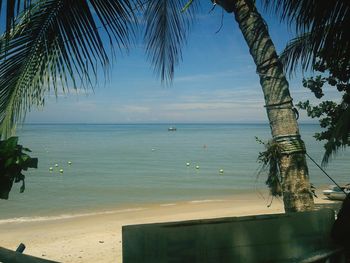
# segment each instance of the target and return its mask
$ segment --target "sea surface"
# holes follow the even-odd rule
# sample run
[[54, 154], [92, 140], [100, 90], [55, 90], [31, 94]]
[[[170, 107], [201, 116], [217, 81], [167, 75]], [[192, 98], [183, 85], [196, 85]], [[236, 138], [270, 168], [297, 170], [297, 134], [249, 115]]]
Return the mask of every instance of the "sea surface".
[[[19, 193], [20, 183], [14, 184], [9, 200], [0, 200], [0, 223], [10, 222], [16, 220], [30, 221], [44, 219], [48, 217], [61, 218], [92, 213], [105, 213], [117, 209], [136, 209], [150, 203], [168, 203], [180, 201], [213, 200], [242, 191], [255, 191], [264, 187], [265, 175], [256, 176], [260, 166], [257, 160], [258, 152], [263, 150], [263, 146], [256, 142], [255, 135], [264, 141], [270, 138], [270, 126], [263, 124], [176, 124], [177, 131], [168, 131], [169, 124], [149, 124], [119, 125], [105, 124], [101, 125], [85, 124], [27, 124], [18, 130], [19, 142], [32, 150], [31, 157], [39, 157], [39, 168], [26, 171], [26, 189], [24, 193]], [[338, 183], [349, 183], [350, 151], [340, 151], [325, 169]], [[309, 154], [318, 162], [322, 161], [323, 149], [322, 143], [314, 141], [313, 134], [321, 128], [315, 124], [302, 124], [300, 129]], [[311, 182], [316, 186], [331, 184], [330, 180], [312, 163], [308, 160]], [[63, 173], [58, 172], [63, 168]]]

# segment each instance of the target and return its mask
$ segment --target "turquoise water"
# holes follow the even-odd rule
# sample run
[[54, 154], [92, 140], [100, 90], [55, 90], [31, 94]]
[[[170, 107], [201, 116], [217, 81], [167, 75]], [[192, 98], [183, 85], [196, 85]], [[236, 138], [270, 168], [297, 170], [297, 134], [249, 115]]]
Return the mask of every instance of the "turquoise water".
[[[39, 168], [26, 172], [26, 192], [19, 194], [19, 184], [15, 184], [8, 201], [0, 200], [0, 219], [41, 216], [58, 216], [64, 214], [84, 213], [152, 203], [163, 203], [184, 200], [200, 200], [226, 196], [241, 190], [255, 191], [254, 189], [264, 187], [264, 177], [257, 179], [256, 175], [259, 165], [256, 161], [258, 153], [263, 147], [255, 142], [255, 136], [268, 140], [270, 132], [268, 125], [256, 124], [177, 124], [177, 132], [168, 132], [169, 125], [162, 124], [142, 125], [109, 125], [55, 124], [35, 125], [24, 125], [18, 132], [20, 143], [32, 150], [32, 157], [39, 157]], [[341, 151], [326, 169], [340, 183], [348, 182], [350, 157], [348, 152]], [[315, 141], [311, 135], [318, 129], [318, 125], [301, 125], [301, 132], [309, 154], [320, 162], [323, 153], [322, 144]], [[316, 185], [330, 184], [330, 181], [309, 161], [311, 181]], [[59, 169], [64, 169], [63, 175], [59, 173]], [[53, 171], [49, 172], [49, 167], [54, 167]], [[220, 169], [224, 170], [223, 174], [218, 173]], [[72, 165], [68, 165], [68, 161], [72, 161]], [[198, 165], [199, 169], [194, 168]]]

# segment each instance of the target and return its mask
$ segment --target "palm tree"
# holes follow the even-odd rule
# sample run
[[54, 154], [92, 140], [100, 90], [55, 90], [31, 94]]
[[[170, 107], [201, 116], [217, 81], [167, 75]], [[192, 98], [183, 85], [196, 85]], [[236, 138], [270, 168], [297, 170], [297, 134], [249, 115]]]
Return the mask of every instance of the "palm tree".
[[[281, 55], [281, 60], [287, 70], [291, 73], [299, 66], [305, 71], [312, 65], [319, 64], [328, 66], [341, 61], [350, 61], [350, 1], [344, 0], [329, 0], [325, 1], [313, 0], [264, 0], [266, 6], [271, 8], [280, 17], [282, 21], [286, 21], [289, 25], [296, 28], [298, 36], [290, 41]], [[344, 110], [340, 117], [331, 125], [334, 126], [328, 145], [332, 145], [332, 147], [327, 147], [324, 155], [323, 162], [326, 163], [331, 155], [337, 151], [340, 147], [344, 147], [350, 143], [350, 107], [345, 108], [342, 106]], [[348, 64], [342, 63], [346, 66], [341, 70], [345, 72], [349, 71]], [[346, 78], [341, 79], [346, 83]], [[344, 105], [348, 105], [345, 101]]]
[[[282, 186], [283, 198], [286, 212], [312, 209], [313, 203], [308, 176], [308, 170], [295, 114], [293, 107], [292, 99], [289, 92], [288, 83], [284, 74], [282, 65], [279, 60], [274, 46], [269, 35], [264, 20], [258, 12], [253, 1], [249, 0], [220, 0], [215, 2], [220, 5], [228, 12], [233, 12], [245, 39], [248, 45], [252, 56], [256, 65], [264, 95], [267, 113], [269, 120], [273, 138], [277, 141], [285, 148], [287, 145], [293, 149], [283, 154], [279, 163], [279, 168], [283, 179]], [[298, 145], [300, 147], [293, 147]]]
[[[87, 76], [91, 72], [96, 76], [96, 61], [104, 67], [108, 67], [108, 58], [97, 30], [97, 25], [90, 9], [94, 9], [100, 22], [111, 38], [115, 40], [120, 48], [128, 46], [132, 26], [136, 19], [135, 10], [137, 4], [141, 4], [146, 24], [145, 29], [146, 51], [162, 80], [171, 80], [176, 65], [181, 57], [181, 46], [184, 42], [197, 4], [193, 3], [183, 15], [176, 11], [187, 4], [187, 0], [160, 0], [146, 1], [142, 3], [129, 1], [97, 0], [74, 1], [62, 0], [38, 0], [29, 8], [22, 7], [25, 11], [19, 19], [14, 19], [13, 11], [8, 15], [7, 32], [1, 39], [0, 65], [0, 111], [1, 133], [7, 135], [12, 127], [33, 104], [41, 104], [45, 94], [51, 86], [57, 92], [57, 83], [61, 83], [64, 87], [68, 87], [69, 81], [76, 88], [76, 74], [83, 86], [93, 86], [93, 80]], [[273, 137], [285, 149], [279, 164], [283, 180], [283, 198], [286, 212], [307, 210], [313, 208], [313, 200], [308, 179], [308, 172], [301, 139], [286, 78], [263, 19], [257, 11], [253, 0], [225, 0], [216, 2], [229, 12], [233, 11], [257, 67], [265, 99], [267, 112]]]

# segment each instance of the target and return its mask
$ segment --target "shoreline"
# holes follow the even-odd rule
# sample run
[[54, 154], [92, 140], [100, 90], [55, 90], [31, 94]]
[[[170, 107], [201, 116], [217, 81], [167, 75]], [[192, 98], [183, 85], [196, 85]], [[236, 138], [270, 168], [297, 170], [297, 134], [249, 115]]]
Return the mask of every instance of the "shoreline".
[[[81, 210], [60, 212], [54, 212], [42, 215], [35, 215], [7, 217], [1, 218], [0, 216], [0, 228], [2, 224], [14, 223], [37, 222], [42, 222], [55, 220], [79, 218], [84, 217], [98, 215], [121, 213], [132, 211], [143, 210], [150, 208], [148, 207], [160, 206], [160, 207], [180, 205], [188, 203], [189, 204], [204, 203], [217, 202], [221, 202], [235, 199], [235, 200], [239, 201], [240, 197], [250, 198], [253, 196], [261, 201], [265, 200], [267, 207], [271, 202], [271, 196], [269, 196], [268, 188], [248, 188], [246, 189], [234, 189], [231, 194], [216, 195], [206, 196], [201, 198], [170, 200], [164, 202], [158, 201], [150, 201], [120, 204], [113, 206], [97, 206], [93, 208]], [[317, 196], [323, 196], [322, 191], [323, 190], [327, 189], [327, 186], [323, 185], [316, 188]], [[279, 198], [273, 198], [272, 203], [279, 202], [284, 202]]]
[[232, 194], [215, 195], [199, 197], [195, 197], [192, 199], [188, 199], [168, 200], [164, 202], [158, 201], [148, 201], [132, 203], [128, 203], [120, 204], [113, 206], [97, 206], [88, 210], [89, 209], [81, 209], [74, 211], [63, 211], [54, 212], [42, 215], [31, 215], [8, 217], [0, 218], [0, 225], [10, 223], [20, 223], [42, 221], [47, 221], [73, 218], [107, 214], [120, 213], [126, 212], [134, 210], [148, 209], [148, 207], [159, 206], [169, 206], [183, 204], [187, 203], [192, 204], [198, 203], [215, 202], [230, 200], [239, 196], [249, 195], [255, 195], [258, 197], [263, 196], [269, 199], [267, 190], [262, 188], [257, 188], [255, 189], [237, 189], [233, 190]]
[[[0, 246], [10, 249], [16, 249], [20, 243], [24, 243], [27, 247], [24, 253], [61, 262], [122, 262], [122, 241], [121, 230], [123, 225], [178, 221], [187, 220], [242, 216], [263, 214], [284, 213], [282, 201], [274, 200], [271, 207], [267, 207], [269, 201], [265, 192], [265, 198], [256, 192], [249, 193], [240, 194], [212, 199], [195, 200], [176, 202], [157, 203], [146, 205], [138, 209], [134, 208], [86, 214], [82, 216], [78, 216], [38, 221], [19, 221], [0, 224]], [[321, 204], [335, 204], [331, 201], [317, 198], [314, 203]]]

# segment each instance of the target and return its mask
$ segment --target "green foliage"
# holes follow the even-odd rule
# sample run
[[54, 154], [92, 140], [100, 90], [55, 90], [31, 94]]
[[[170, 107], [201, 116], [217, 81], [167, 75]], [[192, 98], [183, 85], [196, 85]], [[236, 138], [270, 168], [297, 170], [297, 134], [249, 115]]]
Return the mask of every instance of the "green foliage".
[[181, 12], [185, 12], [191, 5], [193, 1], [194, 0], [189, 0], [186, 4], [182, 9]]
[[[342, 59], [333, 60], [327, 63], [323, 59], [319, 59], [313, 66], [313, 69], [321, 73], [320, 75], [303, 80], [303, 86], [311, 90], [314, 94], [316, 98], [320, 99], [324, 96], [323, 89], [326, 85], [337, 89], [341, 96], [341, 100], [339, 103], [332, 101], [323, 101], [316, 106], [311, 105], [309, 101], [300, 102], [296, 105], [301, 109], [306, 110], [308, 117], [319, 119], [319, 123], [323, 131], [315, 134], [314, 137], [320, 141], [326, 141], [324, 146], [325, 152], [322, 163], [324, 165], [328, 162], [331, 155], [337, 152], [337, 150], [350, 145], [350, 78], [350, 60]], [[322, 53], [318, 56], [323, 57]]]
[[[257, 137], [255, 137], [256, 141], [260, 144], [264, 146], [265, 150], [263, 152], [259, 152], [258, 158], [258, 162], [262, 164], [258, 172], [258, 176], [263, 173], [267, 173], [267, 179], [264, 183], [269, 187], [270, 193], [273, 197], [281, 197], [283, 193], [282, 189], [283, 179], [280, 172], [279, 166], [281, 157], [282, 157], [284, 150], [280, 143], [279, 143], [274, 140], [269, 140], [268, 142], [264, 142]], [[317, 197], [315, 190], [317, 190], [313, 184], [310, 184], [310, 191], [313, 196]]]
[[[127, 50], [130, 45], [134, 30], [135, 15], [130, 1], [98, 0], [85, 0], [77, 1], [63, 0], [59, 1], [53, 0], [32, 0], [31, 4], [18, 9], [19, 13], [14, 16], [14, 1], [19, 5], [22, 0], [7, 0], [7, 9], [12, 15], [7, 14], [8, 21], [14, 26], [0, 36], [0, 132], [3, 138], [9, 137], [13, 132], [16, 122], [23, 120], [27, 111], [34, 106], [43, 107], [46, 95], [51, 92], [57, 95], [60, 91], [68, 92], [70, 88], [76, 89], [81, 88], [86, 89], [95, 87], [97, 82], [98, 69], [102, 69], [107, 75], [110, 63], [106, 47], [113, 43], [112, 49]], [[109, 40], [108, 44], [103, 42], [99, 29], [99, 25]]]
[[275, 12], [280, 17], [281, 21], [285, 21], [296, 30], [298, 36], [289, 42], [282, 54], [282, 61], [285, 66], [292, 71], [297, 70], [301, 67], [305, 70], [315, 64], [317, 57], [322, 50], [326, 50], [321, 59], [325, 62], [334, 59], [346, 58], [350, 60], [350, 1], [346, 0], [329, 0], [325, 1], [313, 0], [263, 0], [266, 6]]
[[28, 148], [24, 148], [23, 146], [18, 144], [18, 137], [11, 137], [8, 139], [0, 142], [0, 199], [8, 199], [9, 191], [10, 193], [13, 183], [23, 182], [20, 190], [21, 194], [25, 189], [25, 185], [24, 181], [25, 177], [22, 173], [22, 170], [26, 171], [29, 168], [37, 168], [38, 160], [37, 158], [32, 158], [25, 152], [31, 152]]
[[[43, 107], [45, 103], [45, 96], [51, 92], [57, 95], [61, 91], [68, 93], [71, 87], [75, 89], [81, 88], [86, 89], [97, 87], [100, 69], [108, 76], [111, 62], [110, 55], [106, 48], [111, 48], [111, 54], [117, 55], [114, 51], [118, 50], [124, 53], [134, 43], [138, 30], [142, 30], [145, 42], [145, 52], [155, 71], [165, 83], [170, 83], [174, 75], [174, 67], [182, 60], [182, 47], [185, 43], [195, 14], [195, 10], [200, 1], [178, 0], [167, 1], [163, 0], [144, 1], [138, 0], [134, 1], [126, 0], [82, 0], [78, 1], [66, 0], [0, 0], [0, 18], [7, 23], [5, 31], [0, 37], [0, 133], [3, 139], [13, 135], [15, 124], [24, 120], [26, 112], [33, 107]], [[103, 41], [102, 34], [107, 37], [109, 41]], [[180, 13], [183, 8], [186, 12]]]
[[168, 1], [160, 0], [154, 0], [152, 1], [148, 1], [145, 5], [145, 9], [143, 13], [145, 50], [148, 59], [154, 67], [154, 72], [161, 77], [162, 82], [170, 83], [174, 76], [174, 67], [182, 60], [182, 46], [186, 43], [189, 31], [195, 16], [195, 11], [201, 1], [177, 0]]
[[261, 163], [261, 167], [257, 175], [267, 172], [267, 179], [265, 182], [268, 187], [272, 196], [277, 197], [282, 196], [282, 179], [279, 168], [279, 163], [281, 155], [281, 148], [279, 144], [273, 140], [271, 140], [266, 143], [256, 137], [256, 141], [264, 146], [265, 151], [259, 153], [258, 158], [258, 162]]

